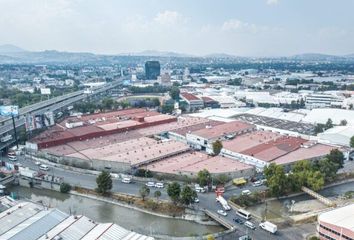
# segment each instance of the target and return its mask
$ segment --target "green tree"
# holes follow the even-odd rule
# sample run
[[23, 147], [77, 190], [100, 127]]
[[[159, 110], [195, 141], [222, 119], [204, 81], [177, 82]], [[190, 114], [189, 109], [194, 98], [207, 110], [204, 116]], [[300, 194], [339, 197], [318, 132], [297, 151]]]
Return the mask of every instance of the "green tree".
[[197, 180], [201, 187], [202, 187], [206, 186], [210, 184], [212, 179], [211, 176], [210, 172], [208, 170], [204, 169], [204, 170], [199, 171], [197, 175]]
[[114, 104], [115, 101], [111, 98], [106, 98], [102, 100], [102, 105], [103, 109], [107, 110], [111, 110], [113, 108]]
[[353, 148], [354, 148], [354, 137], [353, 135], [350, 139], [350, 147]]
[[162, 104], [161, 112], [165, 114], [166, 113], [172, 113], [174, 109], [174, 106], [169, 104], [164, 104], [163, 106]]
[[288, 179], [293, 191], [299, 191], [303, 185], [310, 188], [315, 191], [319, 190], [323, 187], [324, 183], [324, 176], [320, 171], [316, 170], [309, 160], [301, 160], [303, 161], [298, 161], [292, 168], [292, 174], [289, 175]]
[[325, 129], [329, 129], [333, 127], [333, 122], [331, 118], [328, 118], [328, 119], [325, 125]]
[[214, 181], [216, 184], [221, 184], [223, 185], [227, 183], [230, 179], [227, 175], [223, 174], [222, 174], [218, 176], [217, 176]]
[[324, 159], [323, 159], [314, 163], [314, 169], [320, 172], [324, 175], [325, 182], [330, 182], [334, 180], [335, 180], [336, 174], [339, 168], [338, 164], [333, 162], [326, 158]]
[[63, 193], [67, 193], [71, 191], [71, 185], [67, 183], [64, 183], [64, 182], [60, 184], [60, 192]]
[[153, 98], [152, 101], [153, 105], [157, 107], [161, 105], [159, 104], [161, 104], [159, 99], [157, 98]]
[[181, 203], [187, 205], [188, 205], [194, 202], [194, 200], [197, 196], [196, 192], [190, 187], [187, 184], [183, 189], [181, 193]]
[[223, 147], [222, 142], [219, 140], [217, 140], [213, 142], [212, 146], [214, 155], [219, 155], [220, 152]]
[[337, 149], [334, 149], [329, 152], [331, 153], [327, 155], [327, 159], [334, 163], [336, 163], [338, 166], [338, 168], [343, 168], [344, 160], [344, 155], [341, 151]]
[[146, 186], [144, 185], [140, 188], [139, 193], [142, 198], [144, 202], [145, 200], [145, 199], [150, 193], [150, 189]]
[[271, 194], [272, 195], [277, 197], [281, 196], [286, 193], [289, 187], [288, 180], [288, 179], [285, 173], [284, 168], [283, 166], [274, 164], [275, 163], [271, 163], [268, 167], [265, 168], [264, 173], [266, 177], [269, 190]]
[[306, 185], [308, 187], [314, 191], [319, 191], [324, 185], [324, 177], [322, 173], [318, 171], [310, 171], [307, 176], [307, 180]]
[[325, 129], [325, 125], [323, 124], [317, 124], [315, 127], [314, 132], [317, 134], [323, 132]]
[[96, 191], [101, 194], [103, 195], [109, 192], [112, 188], [112, 181], [110, 173], [106, 171], [102, 171], [98, 176], [96, 179], [97, 186]]
[[178, 202], [180, 198], [181, 188], [180, 184], [178, 182], [174, 182], [170, 184], [168, 184], [167, 191], [168, 196], [169, 196], [174, 203], [176, 203]]
[[154, 196], [158, 201], [161, 196], [161, 191], [158, 190], [154, 192]]
[[344, 119], [340, 121], [340, 125], [342, 126], [346, 126], [347, 124], [347, 120]]
[[[304, 160], [296, 162], [292, 168], [292, 175], [295, 177], [290, 180], [295, 181], [297, 181], [296, 186], [301, 188], [301, 186], [306, 186], [307, 184], [308, 176], [311, 171], [312, 171], [312, 167], [311, 163], [307, 160]], [[295, 188], [294, 191], [296, 191], [301, 190]]]
[[130, 107], [130, 103], [126, 100], [124, 101], [119, 102], [119, 105], [124, 109]]
[[179, 98], [180, 91], [178, 87], [174, 86], [173, 85], [169, 93], [170, 97], [175, 100], [178, 100]]

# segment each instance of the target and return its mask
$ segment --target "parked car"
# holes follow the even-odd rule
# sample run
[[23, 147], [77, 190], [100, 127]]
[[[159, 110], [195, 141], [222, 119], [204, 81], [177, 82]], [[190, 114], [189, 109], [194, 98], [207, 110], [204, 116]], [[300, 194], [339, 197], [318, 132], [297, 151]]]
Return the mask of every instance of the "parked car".
[[197, 198], [195, 198], [194, 201], [194, 203], [199, 203], [200, 200]]
[[37, 161], [36, 160], [35, 165], [39, 166], [40, 164], [41, 166], [41, 162]]
[[240, 193], [243, 195], [250, 195], [251, 193], [251, 191], [247, 189], [245, 190], [244, 190]]
[[242, 235], [244, 236], [239, 237], [239, 240], [252, 240], [252, 238], [251, 237], [247, 235]]
[[158, 188], [164, 188], [164, 184], [160, 182], [159, 182], [155, 184], [155, 187]]
[[199, 193], [204, 193], [205, 191], [205, 189], [200, 187], [198, 188], [196, 188], [195, 191]]
[[155, 187], [155, 183], [153, 182], [147, 182], [145, 185], [148, 187]]
[[227, 216], [227, 213], [223, 210], [219, 209], [221, 210], [217, 210], [217, 212], [218, 214], [223, 216]]
[[253, 230], [257, 229], [256, 228], [255, 225], [251, 222], [250, 221], [246, 221], [244, 224], [245, 226]]
[[44, 171], [48, 171], [49, 169], [50, 168], [46, 165], [43, 164], [39, 165], [39, 169]]
[[256, 181], [252, 184], [255, 188], [256, 187], [263, 185], [263, 182], [259, 180], [260, 181]]
[[239, 224], [244, 224], [244, 221], [242, 219], [238, 218], [234, 218], [233, 221]]
[[123, 183], [127, 183], [127, 184], [131, 183], [131, 178], [127, 177], [125, 177], [120, 181]]

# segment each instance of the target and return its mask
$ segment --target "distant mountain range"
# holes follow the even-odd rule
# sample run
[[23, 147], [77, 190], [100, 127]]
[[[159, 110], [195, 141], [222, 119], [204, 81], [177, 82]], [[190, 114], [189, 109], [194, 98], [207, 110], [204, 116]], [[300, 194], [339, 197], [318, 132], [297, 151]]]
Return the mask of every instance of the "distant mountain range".
[[197, 56], [189, 54], [178, 53], [174, 52], [165, 51], [147, 50], [141, 52], [129, 53], [120, 54], [118, 55], [127, 56], [149, 56], [166, 57], [197, 57]]
[[5, 53], [12, 53], [25, 52], [27, 51], [23, 49], [14, 45], [8, 44], [3, 44], [5, 45], [0, 45], [0, 54]]
[[306, 54], [302, 54], [291, 56], [290, 58], [298, 60], [302, 60], [307, 61], [305, 60], [312, 61], [326, 61], [341, 60], [350, 59], [354, 59], [354, 54], [345, 55], [341, 56], [335, 55], [322, 54], [314, 53], [304, 53]]
[[[8, 44], [4, 45], [0, 45], [0, 64], [29, 63], [61, 63], [65, 64], [76, 63], [102, 63], [119, 62], [120, 59], [128, 57], [149, 57], [164, 58], [168, 57], [177, 58], [216, 58], [220, 59], [247, 60], [251, 58], [222, 53], [215, 53], [202, 56], [165, 51], [160, 51], [150, 50], [133, 53], [128, 53], [113, 55], [106, 55], [89, 53], [79, 52], [64, 52], [53, 50], [40, 51], [36, 52], [32, 51], [28, 51], [14, 45]], [[354, 54], [339, 56], [314, 53], [307, 53], [286, 57], [282, 57], [281, 59], [304, 61], [354, 61]], [[279, 59], [278, 57], [273, 59]]]

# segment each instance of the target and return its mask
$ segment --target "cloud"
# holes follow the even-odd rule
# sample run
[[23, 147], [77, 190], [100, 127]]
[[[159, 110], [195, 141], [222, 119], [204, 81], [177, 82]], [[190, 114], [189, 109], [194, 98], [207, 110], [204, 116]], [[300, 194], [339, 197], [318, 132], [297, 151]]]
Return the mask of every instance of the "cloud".
[[162, 25], [169, 26], [181, 23], [185, 23], [186, 22], [186, 18], [185, 18], [179, 13], [175, 11], [172, 11], [166, 10], [162, 12], [160, 12], [155, 16], [154, 21]]
[[222, 28], [221, 26], [222, 31], [232, 31], [245, 32], [249, 32], [256, 33], [262, 30], [266, 30], [266, 27], [258, 26], [252, 23], [250, 23], [244, 22], [238, 19], [229, 19], [223, 23]]
[[253, 23], [244, 22], [238, 19], [229, 19], [222, 24], [221, 29], [224, 32], [232, 32], [247, 33], [256, 34], [261, 33], [278, 32], [282, 30], [281, 28], [276, 27], [272, 27], [261, 25], [257, 25]]
[[277, 5], [279, 2], [279, 0], [267, 0], [266, 3], [268, 5]]

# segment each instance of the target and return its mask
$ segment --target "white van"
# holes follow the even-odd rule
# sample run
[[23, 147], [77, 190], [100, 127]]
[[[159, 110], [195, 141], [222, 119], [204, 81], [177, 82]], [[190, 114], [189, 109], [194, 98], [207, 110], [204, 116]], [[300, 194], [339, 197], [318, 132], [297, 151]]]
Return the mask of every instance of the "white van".
[[125, 177], [120, 181], [123, 183], [127, 183], [127, 184], [131, 183], [131, 178]]
[[252, 222], [248, 221], [247, 220], [244, 224], [245, 226], [253, 230], [256, 228], [255, 226]]
[[41, 164], [39, 167], [40, 170], [47, 171], [49, 170], [49, 167], [47, 165]]
[[155, 184], [155, 187], [158, 188], [164, 188], [164, 184], [160, 182], [159, 182]]

